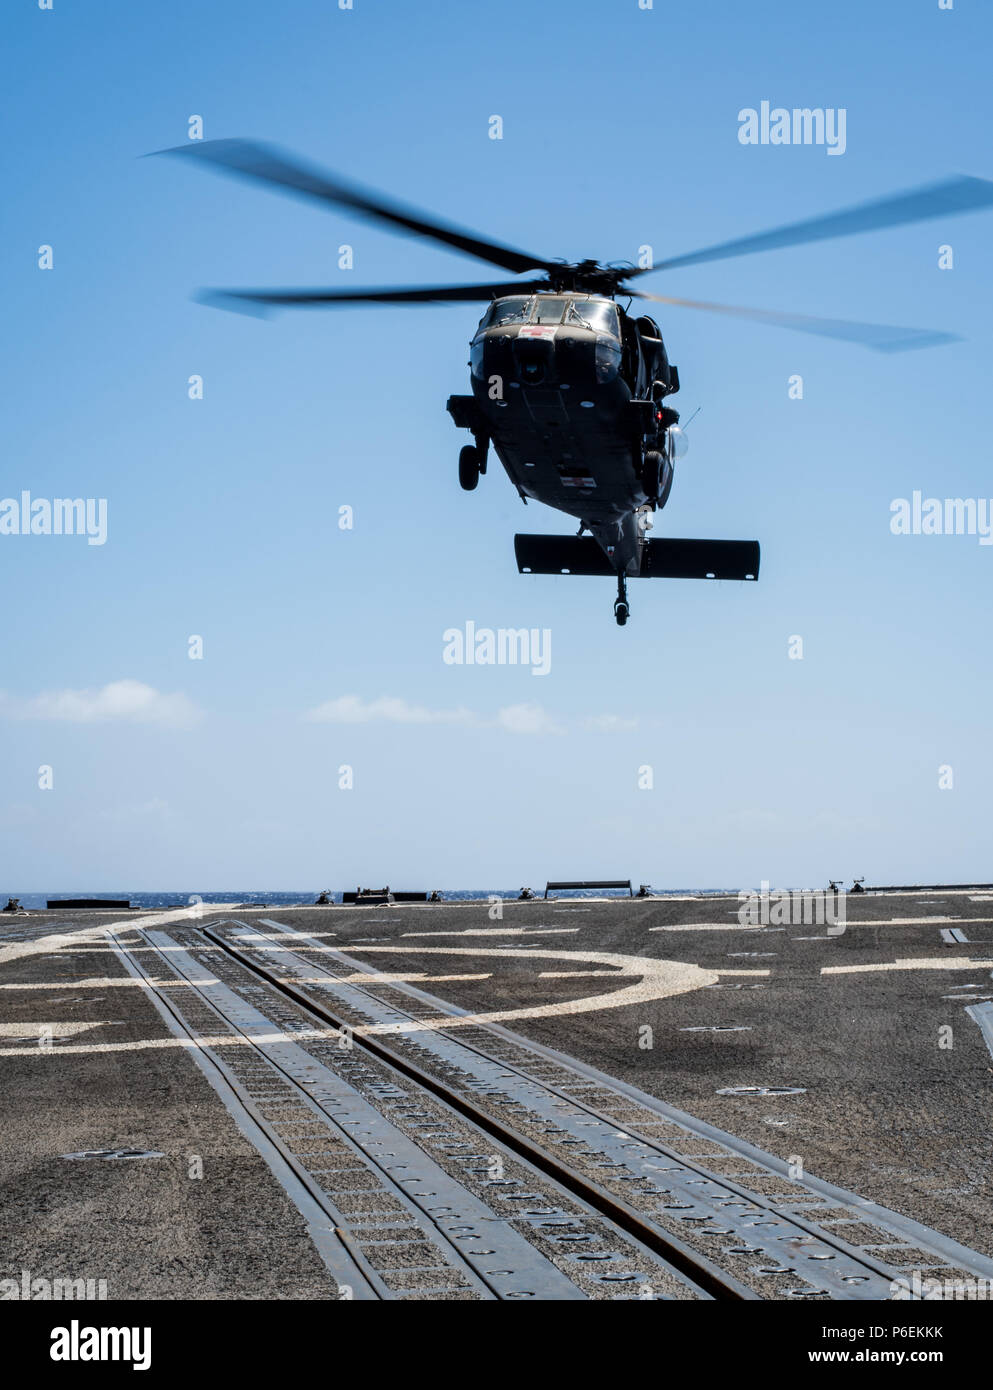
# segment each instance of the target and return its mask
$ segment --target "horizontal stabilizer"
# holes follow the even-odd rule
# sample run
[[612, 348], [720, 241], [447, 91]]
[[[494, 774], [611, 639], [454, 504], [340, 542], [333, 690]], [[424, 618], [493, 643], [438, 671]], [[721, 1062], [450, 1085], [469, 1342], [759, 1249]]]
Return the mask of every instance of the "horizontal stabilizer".
[[[641, 577], [754, 580], [758, 578], [760, 549], [758, 541], [710, 540], [662, 538], [648, 540], [643, 552]], [[616, 570], [593, 537], [518, 534], [515, 538], [515, 553], [520, 573], [574, 575], [614, 577]]]
[[698, 579], [757, 580], [759, 571], [760, 549], [758, 541], [716, 540], [667, 538], [649, 540], [644, 553], [641, 573], [643, 577]]
[[581, 575], [612, 576], [617, 572], [593, 537], [519, 534], [515, 537], [515, 553], [520, 573], [551, 574], [569, 573]]

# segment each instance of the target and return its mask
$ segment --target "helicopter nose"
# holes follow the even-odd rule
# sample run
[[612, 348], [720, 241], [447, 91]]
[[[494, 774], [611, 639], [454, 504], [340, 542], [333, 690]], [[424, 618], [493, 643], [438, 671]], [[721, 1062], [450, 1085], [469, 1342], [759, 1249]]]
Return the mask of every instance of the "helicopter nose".
[[538, 384], [552, 376], [554, 357], [553, 345], [551, 341], [519, 338], [515, 341], [513, 355], [519, 379], [525, 384]]

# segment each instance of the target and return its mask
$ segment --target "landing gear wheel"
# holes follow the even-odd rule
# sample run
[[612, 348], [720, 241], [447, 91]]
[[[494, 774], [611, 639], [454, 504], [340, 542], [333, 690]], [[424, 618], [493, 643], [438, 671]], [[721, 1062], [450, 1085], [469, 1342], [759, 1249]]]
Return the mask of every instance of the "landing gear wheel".
[[656, 500], [657, 509], [660, 510], [666, 505], [672, 487], [674, 476], [674, 471], [670, 462], [666, 459], [662, 474], [659, 494]]
[[472, 491], [477, 487], [481, 471], [481, 451], [473, 445], [466, 445], [461, 449], [459, 457], [459, 482], [463, 490]]
[[626, 576], [623, 572], [617, 575], [618, 591], [614, 606], [614, 613], [616, 622], [620, 626], [624, 626], [628, 619], [630, 610], [627, 599]]
[[658, 450], [647, 450], [645, 455], [642, 473], [642, 484], [647, 497], [651, 500], [658, 500], [665, 460], [663, 455]]

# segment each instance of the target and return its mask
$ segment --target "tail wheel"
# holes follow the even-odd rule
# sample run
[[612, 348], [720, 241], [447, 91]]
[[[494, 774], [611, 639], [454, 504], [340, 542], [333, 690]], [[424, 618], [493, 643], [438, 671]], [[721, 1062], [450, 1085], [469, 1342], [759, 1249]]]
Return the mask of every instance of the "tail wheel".
[[477, 487], [481, 471], [481, 451], [473, 445], [466, 445], [461, 449], [459, 457], [459, 482], [463, 490], [472, 491]]
[[617, 576], [617, 597], [614, 604], [614, 613], [616, 622], [620, 626], [625, 626], [630, 612], [627, 596], [627, 577], [625, 571], [620, 571]]

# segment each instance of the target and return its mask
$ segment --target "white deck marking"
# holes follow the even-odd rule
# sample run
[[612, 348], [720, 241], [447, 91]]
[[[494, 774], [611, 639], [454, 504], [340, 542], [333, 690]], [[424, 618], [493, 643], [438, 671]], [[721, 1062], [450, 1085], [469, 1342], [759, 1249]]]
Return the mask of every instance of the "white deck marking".
[[139, 981], [128, 978], [89, 978], [82, 980], [26, 982], [18, 983], [0, 983], [0, 991], [57, 990], [75, 990], [92, 988], [133, 987], [142, 987]]
[[564, 934], [577, 934], [580, 928], [564, 928], [524, 927], [506, 928], [494, 927], [490, 928], [466, 929], [458, 931], [427, 931], [402, 933], [402, 938], [421, 937], [458, 937], [481, 936], [506, 936], [517, 937], [535, 935]]
[[727, 931], [752, 931], [785, 930], [785, 928], [770, 928], [763, 925], [747, 925], [731, 923], [690, 923], [668, 925], [649, 928], [649, 932]]
[[939, 970], [961, 970], [974, 972], [977, 962], [966, 958], [951, 958], [946, 956], [935, 958], [915, 958], [886, 963], [856, 964], [821, 968], [821, 975], [863, 973], [874, 973], [892, 971]]
[[617, 972], [610, 970], [580, 970], [578, 971], [542, 971], [538, 973], [538, 979], [570, 979], [593, 978], [616, 978]]
[[[401, 983], [466, 982], [485, 980], [492, 978], [492, 972], [430, 975], [420, 972], [377, 972], [377, 982], [390, 984]], [[368, 983], [369, 975], [363, 972], [358, 972], [354, 975], [337, 977], [342, 983], [355, 984]], [[316, 977], [310, 978], [293, 975], [293, 982], [304, 984], [322, 984], [326, 982], [325, 977]], [[599, 973], [614, 973], [612, 972], [595, 972]]]
[[65, 1022], [26, 1022], [0, 1023], [0, 1038], [37, 1039], [43, 1032], [50, 1037], [70, 1037], [90, 1030], [114, 1025], [108, 1021], [80, 1022], [63, 1021]]
[[516, 956], [528, 961], [542, 958], [584, 963], [608, 968], [606, 972], [620, 987], [607, 992], [559, 1002], [478, 1013], [457, 1017], [446, 1015], [431, 1019], [419, 1019], [407, 1024], [379, 1024], [355, 1030], [356, 1034], [409, 1032], [502, 1023], [517, 1019], [544, 1018], [622, 1008], [634, 1004], [644, 1004], [691, 991], [716, 983], [722, 974], [768, 974], [768, 971], [731, 971], [705, 969], [693, 964], [606, 952], [557, 950], [546, 946], [490, 948], [482, 945], [429, 947], [399, 945], [351, 947], [343, 944], [334, 948], [335, 953], [356, 950], [359, 954], [396, 953], [490, 956], [500, 959]]
[[[33, 955], [52, 953], [64, 947], [93, 942], [105, 942], [105, 924], [86, 927], [77, 931], [52, 934], [27, 942], [21, 942], [8, 946], [0, 947], [0, 966]], [[120, 928], [136, 926], [142, 928], [213, 916], [216, 911], [222, 913], [232, 911], [236, 904], [212, 904], [208, 907], [202, 903], [151, 915], [136, 912], [123, 921], [119, 912], [112, 925]]]
[[865, 921], [849, 917], [846, 924], [849, 928], [864, 926], [921, 925], [956, 923], [987, 924], [993, 922], [993, 918], [981, 918], [942, 915], [938, 916], [923, 916], [911, 918], [898, 918], [866, 920]]
[[[375, 945], [339, 945], [327, 948], [333, 958], [351, 950], [363, 955], [381, 953], [460, 955], [501, 959], [514, 955], [528, 961], [544, 958], [606, 967], [603, 973], [617, 982], [618, 987], [605, 993], [529, 1007], [505, 1009], [454, 1017], [448, 1015], [410, 1021], [406, 1024], [377, 1024], [354, 1028], [354, 1035], [423, 1031], [501, 1023], [519, 1019], [572, 1015], [649, 1003], [712, 985], [722, 976], [768, 976], [769, 970], [705, 969], [693, 964], [604, 952], [558, 950], [540, 944], [530, 947]], [[67, 1044], [57, 1052], [138, 1051], [192, 1045], [172, 1037], [105, 1044]], [[46, 1055], [36, 1045], [29, 1048], [0, 1048], [0, 1056]], [[340, 1034], [315, 1029], [309, 1036], [337, 1039]], [[219, 1039], [216, 1046], [239, 1045], [226, 1039]], [[363, 984], [380, 976], [362, 975]], [[291, 949], [281, 937], [273, 943]]]
[[103, 928], [92, 927], [73, 932], [60, 933], [0, 947], [0, 965], [8, 964], [18, 960], [36, 955], [52, 954], [63, 947], [104, 940]]
[[[284, 1043], [288, 1035], [283, 1031], [266, 1034], [253, 1035], [252, 1039], [205, 1034], [202, 1041], [170, 1036], [111, 1043], [71, 1043], [50, 1049], [40, 1048], [36, 1039], [31, 1046], [0, 1047], [0, 1057], [17, 1056], [38, 1056], [44, 1058], [58, 1058], [68, 1053], [81, 1055], [102, 1053], [133, 1052], [181, 1048], [196, 1052], [206, 1045], [213, 1049]], [[293, 1033], [293, 1039], [331, 1042], [337, 1045], [342, 1035], [337, 1028], [315, 1028]], [[157, 989], [166, 982], [155, 980], [154, 984]], [[220, 986], [220, 981], [210, 980], [205, 983]]]

